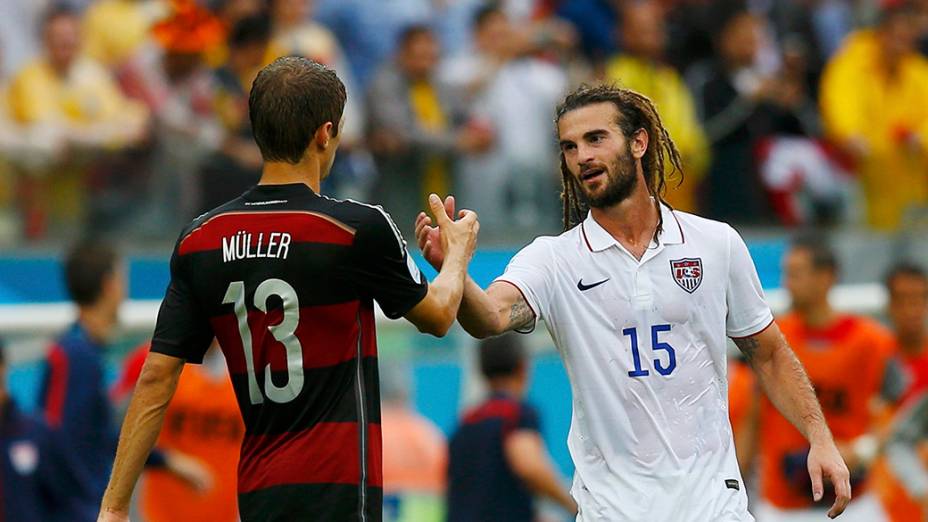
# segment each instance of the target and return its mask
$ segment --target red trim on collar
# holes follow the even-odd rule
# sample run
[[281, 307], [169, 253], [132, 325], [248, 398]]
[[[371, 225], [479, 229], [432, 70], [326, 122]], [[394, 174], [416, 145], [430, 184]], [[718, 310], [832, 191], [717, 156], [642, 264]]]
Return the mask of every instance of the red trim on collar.
[[581, 232], [583, 236], [583, 238], [590, 252], [594, 251], [592, 248], [585, 232], [584, 222], [582, 221], [580, 224], [581, 228]]
[[685, 237], [682, 228], [682, 226], [679, 221], [673, 210], [673, 209], [668, 207], [672, 216], [673, 216], [678, 226], [679, 232], [680, 230], [681, 239], [681, 243], [685, 243]]

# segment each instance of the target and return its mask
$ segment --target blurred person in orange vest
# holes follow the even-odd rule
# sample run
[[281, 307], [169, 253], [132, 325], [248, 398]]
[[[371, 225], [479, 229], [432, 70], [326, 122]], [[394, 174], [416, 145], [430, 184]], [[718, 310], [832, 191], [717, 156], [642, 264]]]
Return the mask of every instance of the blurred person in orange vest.
[[61, 235], [77, 231], [86, 214], [87, 173], [90, 165], [103, 152], [112, 151], [143, 139], [148, 113], [142, 105], [126, 100], [106, 69], [94, 60], [81, 55], [83, 42], [77, 13], [66, 7], [56, 6], [47, 11], [41, 25], [45, 53], [20, 69], [9, 88], [10, 110], [16, 122], [33, 130], [35, 139], [47, 143], [48, 156], [35, 167], [26, 169], [29, 176], [22, 179], [21, 196], [28, 237], [43, 236], [49, 224]]
[[709, 146], [705, 134], [697, 116], [695, 104], [691, 92], [677, 71], [663, 61], [667, 37], [663, 10], [656, 1], [627, 3], [622, 12], [622, 52], [611, 59], [606, 66], [606, 78], [626, 88], [634, 90], [647, 96], [660, 108], [662, 121], [673, 139], [682, 157], [685, 175], [681, 181], [678, 173], [676, 178], [670, 178], [666, 199], [675, 209], [691, 212], [697, 210], [696, 191], [707, 170], [710, 158]]
[[[928, 276], [924, 268], [912, 263], [903, 262], [893, 265], [884, 281], [889, 298], [888, 310], [895, 337], [897, 356], [902, 362], [908, 376], [908, 385], [901, 401], [900, 416], [905, 416], [904, 410], [928, 391]], [[874, 485], [883, 503], [884, 508], [894, 522], [920, 522], [928, 519], [928, 512], [925, 508], [928, 498], [913, 498], [907, 490], [912, 486], [902, 477], [897, 477], [886, 461], [881, 461], [874, 472]], [[923, 467], [928, 465], [928, 447], [922, 442], [915, 450]]]
[[877, 28], [858, 31], [850, 35], [825, 68], [820, 85], [820, 104], [826, 134], [854, 157], [866, 206], [866, 218], [871, 226], [881, 229], [892, 230], [911, 220], [928, 206], [928, 106], [928, 60], [917, 52], [916, 45], [918, 34], [912, 3], [906, 0], [882, 0], [883, 8]]
[[760, 390], [748, 361], [741, 356], [729, 357], [728, 372], [728, 390], [729, 416], [734, 438], [736, 455], [743, 479], [748, 482], [751, 477], [751, 471], [756, 452], [759, 406], [758, 398]]
[[[180, 453], [203, 464], [211, 475], [210, 487], [204, 491], [199, 491], [163, 471], [150, 471], [145, 475], [140, 488], [140, 509], [143, 520], [147, 522], [173, 522], [183, 520], [219, 522], [234, 522], [238, 520], [237, 497], [237, 470], [240, 446], [244, 435], [244, 427], [226, 366], [218, 345], [214, 343], [205, 356], [202, 365], [189, 365], [184, 368], [175, 394], [167, 410], [163, 428], [157, 442], [158, 450]], [[130, 354], [125, 361], [122, 375], [111, 391], [111, 396], [116, 404], [127, 404], [150, 348], [147, 342]]]
[[[825, 418], [850, 471], [854, 497], [842, 517], [846, 521], [877, 522], [886, 519], [879, 501], [868, 490], [868, 470], [879, 452], [879, 442], [875, 434], [875, 421], [886, 404], [897, 400], [905, 383], [898, 366], [892, 363], [892, 338], [883, 327], [871, 319], [837, 311], [829, 304], [828, 295], [840, 275], [837, 257], [823, 237], [809, 235], [796, 238], [784, 257], [784, 285], [791, 297], [791, 311], [777, 319], [779, 327], [805, 368], [820, 400]], [[759, 452], [761, 501], [755, 512], [758, 522], [818, 520], [826, 515], [827, 499], [817, 506], [809, 501], [807, 494], [810, 485], [806, 468], [806, 458], [809, 448], [802, 436], [775, 409], [768, 399], [763, 398], [761, 406]]]
[[396, 522], [437, 522], [442, 520], [447, 463], [447, 449], [445, 437], [434, 423], [414, 410], [409, 403], [409, 373], [404, 365], [395, 362], [382, 364], [381, 369], [381, 426], [383, 441], [383, 466], [384, 510], [385, 520]]

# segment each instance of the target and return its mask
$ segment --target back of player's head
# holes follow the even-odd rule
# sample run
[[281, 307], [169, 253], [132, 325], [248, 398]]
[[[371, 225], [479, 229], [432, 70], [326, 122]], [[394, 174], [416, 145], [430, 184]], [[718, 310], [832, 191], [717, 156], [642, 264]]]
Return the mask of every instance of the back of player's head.
[[[635, 91], [612, 84], [589, 85], [584, 84], [568, 94], [556, 108], [555, 115], [555, 124], [556, 130], [563, 116], [572, 111], [591, 105], [606, 103], [612, 104], [617, 110], [617, 124], [626, 139], [630, 140], [642, 129], [647, 132], [649, 140], [646, 151], [640, 160], [643, 174], [650, 194], [661, 202], [666, 189], [666, 177], [665, 162], [669, 162], [673, 167], [669, 175], [677, 177], [682, 182], [683, 170], [679, 151], [664, 126], [653, 102], [646, 96]], [[561, 167], [563, 188], [564, 216], [564, 228], [569, 228], [586, 214], [585, 204], [581, 196], [582, 192], [567, 168], [563, 153], [561, 153]]]
[[885, 286], [891, 297], [894, 291], [894, 286], [897, 280], [904, 277], [921, 280], [923, 282], [928, 282], [928, 272], [921, 266], [915, 263], [907, 261], [902, 261], [896, 263], [890, 267], [886, 274], [884, 281]]
[[66, 256], [64, 268], [66, 287], [73, 302], [80, 306], [94, 305], [102, 294], [107, 279], [116, 271], [119, 261], [119, 257], [116, 251], [111, 245], [95, 240], [84, 240], [73, 246]]
[[808, 253], [810, 256], [812, 267], [817, 270], [824, 270], [830, 272], [837, 277], [840, 269], [837, 256], [826, 236], [820, 233], [813, 232], [809, 232], [795, 236], [790, 243], [791, 250], [800, 250]]
[[333, 137], [337, 134], [347, 96], [345, 87], [334, 71], [309, 59], [293, 56], [279, 58], [261, 70], [254, 81], [249, 99], [249, 111], [254, 137], [265, 161], [295, 164], [300, 162], [318, 129], [331, 121]]
[[502, 377], [514, 376], [523, 368], [527, 357], [527, 352], [521, 337], [517, 334], [511, 333], [485, 339], [479, 343], [479, 355], [480, 369], [483, 376], [489, 380]]

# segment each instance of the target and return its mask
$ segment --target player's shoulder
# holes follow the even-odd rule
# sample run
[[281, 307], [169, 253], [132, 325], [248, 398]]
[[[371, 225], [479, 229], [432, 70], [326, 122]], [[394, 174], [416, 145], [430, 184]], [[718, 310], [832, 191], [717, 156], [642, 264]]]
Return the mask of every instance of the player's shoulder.
[[179, 245], [189, 236], [195, 231], [201, 228], [210, 221], [218, 216], [243, 209], [244, 205], [243, 199], [240, 197], [223, 204], [199, 215], [189, 222], [182, 230], [178, 238], [177, 243]]
[[[671, 213], [686, 240], [687, 236], [704, 240], [712, 240], [721, 241], [727, 244], [730, 234], [736, 233], [731, 225], [725, 222], [704, 217], [691, 213], [674, 209]], [[664, 223], [664, 227], [673, 226], [673, 224]]]
[[557, 235], [547, 235], [539, 236], [523, 247], [517, 252], [517, 256], [521, 258], [543, 259], [547, 260], [566, 253], [575, 251], [580, 237], [579, 225]]
[[368, 226], [389, 226], [395, 229], [395, 222], [387, 210], [382, 206], [378, 204], [364, 202], [352, 199], [338, 199], [325, 196], [321, 196], [331, 204], [331, 211], [332, 217], [338, 219], [346, 224], [355, 228], [360, 228]]

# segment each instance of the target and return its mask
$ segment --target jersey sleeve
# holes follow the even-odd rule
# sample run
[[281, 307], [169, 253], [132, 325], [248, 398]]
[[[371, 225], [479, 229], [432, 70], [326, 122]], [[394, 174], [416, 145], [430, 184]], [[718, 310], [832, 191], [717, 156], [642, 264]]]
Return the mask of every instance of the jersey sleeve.
[[421, 273], [408, 252], [405, 241], [390, 217], [378, 206], [358, 228], [354, 245], [354, 261], [351, 273], [353, 279], [363, 293], [375, 299], [387, 317], [395, 319], [403, 316], [424, 298], [428, 290], [427, 280]]
[[528, 404], [524, 403], [520, 407], [519, 416], [515, 428], [517, 430], [528, 430], [537, 432], [541, 432], [541, 427], [540, 418], [535, 408]]
[[199, 364], [210, 345], [214, 336], [212, 329], [204, 310], [199, 304], [195, 296], [184, 267], [184, 260], [175, 252], [171, 261], [171, 279], [159, 311], [150, 351], [184, 359], [188, 362]]
[[539, 238], [518, 252], [509, 262], [503, 274], [494, 281], [507, 283], [516, 287], [520, 292], [533, 312], [535, 319], [527, 329], [517, 330], [521, 333], [531, 332], [535, 326], [535, 322], [539, 319], [544, 319], [548, 314], [548, 307], [553, 291], [553, 282], [549, 271], [554, 262], [550, 247], [543, 239]]
[[726, 293], [727, 308], [726, 327], [727, 336], [735, 338], [752, 336], [762, 331], [773, 322], [773, 315], [765, 300], [764, 295], [754, 263], [742, 238], [735, 230], [728, 226], [729, 238], [729, 262], [728, 281]]

